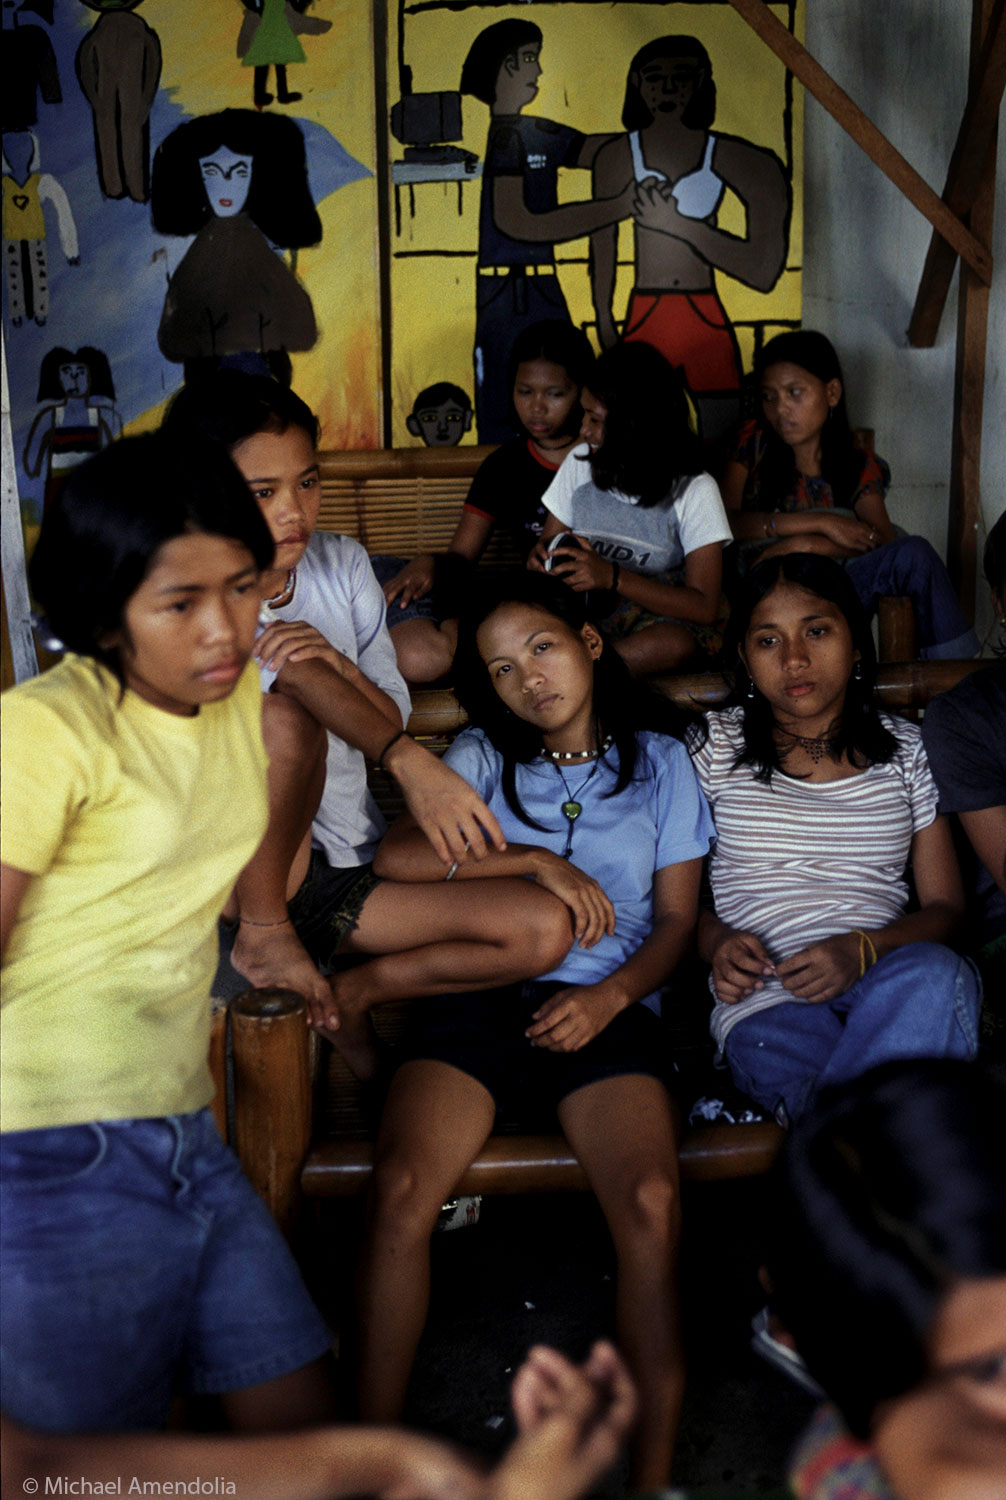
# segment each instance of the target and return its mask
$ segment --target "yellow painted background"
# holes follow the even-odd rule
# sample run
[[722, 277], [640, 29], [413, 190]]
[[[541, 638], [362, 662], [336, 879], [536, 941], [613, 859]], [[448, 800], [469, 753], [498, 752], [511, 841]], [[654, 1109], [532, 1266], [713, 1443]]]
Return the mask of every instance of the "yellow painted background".
[[[489, 25], [509, 17], [533, 21], [543, 32], [539, 93], [526, 111], [590, 133], [618, 131], [630, 58], [648, 40], [666, 34], [696, 35], [709, 51], [718, 95], [714, 131], [734, 134], [774, 151], [784, 161], [784, 67], [728, 4], [584, 5], [565, 0], [560, 4], [470, 7], [460, 11], [432, 10], [405, 16], [404, 61], [412, 68], [414, 92], [457, 90], [463, 61], [475, 36]], [[393, 188], [392, 219], [392, 445], [415, 444], [404, 425], [416, 393], [431, 382], [450, 379], [473, 395], [472, 347], [474, 342], [475, 270], [481, 178], [473, 178], [462, 186], [460, 214], [457, 182], [423, 183]], [[732, 320], [799, 320], [801, 303], [803, 90], [793, 87], [793, 208], [786, 268], [772, 293], [760, 294], [717, 272], [719, 294]], [[597, 348], [587, 269], [587, 240], [581, 239], [556, 245], [560, 279], [573, 321], [586, 327]], [[490, 110], [476, 99], [463, 98], [464, 147], [484, 158]], [[631, 225], [621, 225], [615, 311], [621, 319], [633, 281]], [[590, 173], [564, 169], [559, 176], [560, 202], [590, 197]], [[734, 233], [744, 232], [744, 212], [729, 193], [719, 213], [718, 225]], [[397, 99], [397, 17], [391, 13], [388, 51], [390, 103]], [[745, 366], [749, 367], [753, 338], [746, 329], [737, 330]], [[389, 136], [391, 160], [401, 159], [402, 147]], [[803, 38], [803, 0], [799, 0], [796, 34]], [[787, 22], [788, 6], [775, 6], [774, 13]], [[467, 252], [465, 258], [437, 256], [442, 252]], [[396, 207], [402, 229], [395, 233]]]
[[[293, 385], [320, 416], [325, 447], [365, 448], [380, 446], [380, 363], [376, 177], [369, 176], [337, 189], [317, 205], [324, 229], [320, 245], [298, 252], [298, 271], [312, 299], [321, 337], [310, 352], [293, 355]], [[303, 94], [301, 102], [273, 111], [320, 122], [373, 174], [376, 170], [372, 8], [368, 0], [322, 0], [309, 13], [334, 23], [326, 34], [300, 37], [307, 62], [289, 66], [288, 85]], [[182, 5], [176, 0], [145, 0], [141, 15], [161, 39], [164, 62], [161, 84], [189, 116], [232, 108], [252, 108], [252, 69], [243, 67], [235, 51], [244, 10], [239, 0], [200, 0]], [[130, 425], [134, 430], [154, 425], [161, 408]], [[269, 89], [274, 92], [274, 76], [270, 70]]]

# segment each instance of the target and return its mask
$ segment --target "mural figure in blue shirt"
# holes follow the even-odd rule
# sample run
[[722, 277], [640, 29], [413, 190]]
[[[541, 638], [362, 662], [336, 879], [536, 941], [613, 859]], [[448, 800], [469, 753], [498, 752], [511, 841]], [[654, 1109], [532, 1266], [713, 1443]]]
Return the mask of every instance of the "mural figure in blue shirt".
[[511, 437], [516, 429], [507, 374], [511, 347], [522, 330], [544, 320], [570, 317], [556, 272], [553, 244], [590, 234], [631, 215], [636, 188], [628, 171], [623, 187], [608, 197], [558, 205], [557, 184], [559, 167], [590, 168], [598, 151], [611, 137], [585, 134], [545, 118], [521, 114], [538, 93], [542, 33], [534, 23], [516, 19], [497, 22], [476, 36], [463, 65], [460, 89], [490, 106], [491, 118], [483, 170], [480, 212], [474, 361], [476, 424], [480, 443], [499, 443]]

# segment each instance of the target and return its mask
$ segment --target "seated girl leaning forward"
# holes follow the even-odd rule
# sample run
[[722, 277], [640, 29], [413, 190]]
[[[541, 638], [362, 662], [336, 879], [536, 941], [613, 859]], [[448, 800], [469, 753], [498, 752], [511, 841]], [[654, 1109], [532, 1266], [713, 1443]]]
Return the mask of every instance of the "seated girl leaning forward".
[[75, 471], [46, 514], [30, 571], [34, 594], [68, 652], [58, 666], [4, 693], [2, 876], [3, 1007], [2, 1176], [3, 1407], [11, 1418], [49, 1432], [160, 1427], [176, 1389], [221, 1394], [231, 1423], [254, 1428], [302, 1425], [332, 1414], [323, 1357], [331, 1342], [278, 1230], [216, 1130], [207, 1057], [217, 918], [234, 880], [266, 828], [266, 784], [258, 674], [249, 662], [258, 614], [260, 574], [273, 557], [268, 529], [224, 455], [150, 437], [123, 439]]
[[725, 616], [721, 596], [723, 546], [732, 536], [716, 481], [703, 471], [702, 448], [694, 432], [681, 379], [662, 355], [645, 343], [615, 346], [600, 357], [581, 396], [583, 443], [569, 454], [543, 499], [549, 514], [539, 543], [532, 551], [527, 566], [537, 570], [553, 568], [547, 544], [564, 532], [573, 532], [577, 542], [554, 549], [554, 569], [575, 591], [599, 592], [607, 616], [600, 623], [633, 673], [641, 675], [673, 670], [719, 652]]
[[791, 552], [814, 552], [842, 560], [865, 611], [872, 615], [881, 596], [908, 596], [914, 605], [919, 655], [924, 658], [968, 658], [978, 653], [979, 641], [964, 616], [943, 562], [924, 537], [897, 535], [884, 505], [891, 476], [885, 461], [856, 446], [846, 407], [845, 386], [838, 357], [827, 337], [817, 331], [799, 330], [778, 335], [765, 346], [754, 367], [764, 414], [741, 428], [724, 474], [723, 493], [734, 534], [740, 545], [737, 562], [741, 571], [761, 560]]
[[517, 337], [510, 357], [509, 382], [516, 422], [522, 432], [487, 455], [474, 477], [456, 529], [443, 558], [426, 552], [409, 561], [381, 555], [371, 559], [388, 604], [387, 620], [402, 673], [409, 682], [432, 682], [449, 674], [456, 644], [458, 603], [449, 586], [466, 578], [465, 566], [479, 561], [497, 525], [508, 530], [523, 563], [540, 536], [547, 516], [542, 500], [562, 461], [576, 444], [581, 422], [580, 391], [594, 364], [594, 355], [584, 332], [567, 321], [551, 320], [528, 327]]
[[[650, 1007], [692, 939], [702, 861], [712, 835], [709, 815], [677, 731], [680, 716], [669, 702], [639, 687], [585, 616], [582, 598], [557, 580], [522, 572], [500, 582], [460, 633], [457, 688], [472, 725], [446, 754], [486, 797], [508, 835], [507, 850], [454, 871], [458, 884], [505, 874], [534, 878], [557, 890], [573, 878], [612, 903], [600, 942], [575, 948], [538, 983], [443, 1000], [421, 1010], [421, 1031], [392, 1083], [380, 1130], [361, 1284], [361, 1411], [373, 1421], [386, 1421], [400, 1413], [427, 1306], [429, 1236], [441, 1205], [492, 1130], [498, 1101], [530, 1099], [554, 1109], [600, 1200], [614, 1239], [618, 1262], [618, 1340], [640, 1389], [642, 1408], [634, 1476], [640, 1488], [667, 1482], [683, 1376], [675, 1286], [679, 1220], [676, 1115], [665, 1088], [660, 1025]], [[444, 866], [407, 819], [396, 824], [379, 850], [375, 868], [399, 881], [432, 881]]]
[[[855, 1077], [877, 1062], [921, 1056], [974, 1056], [981, 989], [972, 964], [948, 948], [962, 916], [963, 900], [949, 829], [937, 812], [937, 793], [917, 728], [877, 710], [872, 701], [875, 659], [869, 626], [846, 572], [830, 559], [792, 553], [754, 569], [734, 601], [727, 635], [738, 684], [725, 710], [708, 715], [708, 738], [693, 751], [696, 770], [713, 812], [717, 841], [709, 864], [715, 912], [702, 912], [699, 928], [699, 953], [712, 964], [713, 1033], [739, 1087], [783, 1120], [801, 1116], [819, 1086]], [[910, 860], [918, 909], [909, 909], [906, 867]]]

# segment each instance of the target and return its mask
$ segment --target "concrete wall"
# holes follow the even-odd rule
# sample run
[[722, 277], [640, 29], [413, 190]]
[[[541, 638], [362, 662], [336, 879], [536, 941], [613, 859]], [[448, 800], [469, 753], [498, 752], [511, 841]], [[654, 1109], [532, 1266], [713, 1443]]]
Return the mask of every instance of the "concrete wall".
[[[833, 340], [843, 360], [853, 423], [876, 428], [877, 449], [891, 464], [893, 480], [888, 509], [896, 523], [926, 536], [945, 557], [956, 335], [957, 276], [932, 350], [910, 349], [906, 333], [931, 232], [929, 224], [809, 95], [806, 103], [804, 326], [819, 328]], [[964, 0], [880, 0], [875, 4], [849, 6], [848, 0], [816, 0], [806, 8], [808, 49], [936, 191], [941, 191], [966, 99], [971, 5]], [[1006, 113], [1001, 118], [994, 281], [987, 356], [980, 541], [1006, 504], [1006, 195], [1001, 190], [1006, 161]], [[979, 629], [982, 634], [990, 619], [984, 586], [979, 586]]]

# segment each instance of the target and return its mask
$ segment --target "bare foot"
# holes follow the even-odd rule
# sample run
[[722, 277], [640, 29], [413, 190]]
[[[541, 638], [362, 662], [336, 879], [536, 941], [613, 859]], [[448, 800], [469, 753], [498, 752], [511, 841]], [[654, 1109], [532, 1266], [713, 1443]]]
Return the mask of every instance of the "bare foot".
[[233, 967], [257, 988], [287, 988], [301, 994], [307, 1002], [311, 1024], [319, 1027], [331, 1025], [333, 1029], [339, 1027], [339, 1019], [328, 980], [321, 974], [308, 955], [289, 920], [273, 926], [257, 926], [241, 920], [231, 957]]

